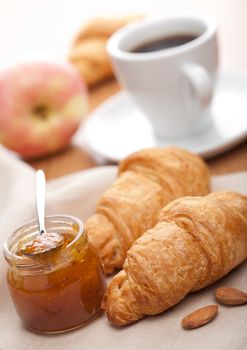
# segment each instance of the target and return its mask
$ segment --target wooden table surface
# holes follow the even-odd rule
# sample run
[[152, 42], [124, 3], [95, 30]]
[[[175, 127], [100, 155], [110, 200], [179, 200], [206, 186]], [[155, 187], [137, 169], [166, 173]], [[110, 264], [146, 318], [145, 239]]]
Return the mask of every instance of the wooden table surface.
[[[69, 147], [69, 148], [62, 152], [53, 156], [46, 158], [29, 162], [35, 169], [42, 168], [46, 173], [47, 179], [50, 179], [70, 173], [97, 166], [95, 161], [85, 150], [72, 146]], [[242, 144], [227, 152], [211, 159], [208, 162], [212, 174], [221, 174], [239, 171], [247, 171], [247, 140]], [[94, 89], [90, 93], [90, 111], [94, 110], [99, 105], [107, 98], [120, 90], [120, 88], [115, 81], [110, 81], [103, 84]]]

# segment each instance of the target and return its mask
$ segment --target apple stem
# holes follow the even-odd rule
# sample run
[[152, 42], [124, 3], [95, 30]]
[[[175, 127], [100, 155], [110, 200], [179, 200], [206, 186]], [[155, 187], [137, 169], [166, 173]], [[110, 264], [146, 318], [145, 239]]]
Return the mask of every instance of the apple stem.
[[44, 119], [43, 120], [47, 119], [49, 110], [45, 105], [39, 105], [35, 107], [33, 111], [34, 115], [40, 119]]

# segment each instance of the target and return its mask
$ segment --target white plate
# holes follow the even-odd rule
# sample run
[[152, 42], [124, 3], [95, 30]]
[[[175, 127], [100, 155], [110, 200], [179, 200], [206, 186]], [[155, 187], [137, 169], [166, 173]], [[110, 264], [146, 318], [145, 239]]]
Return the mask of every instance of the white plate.
[[89, 150], [96, 155], [111, 161], [117, 162], [132, 152], [146, 147], [176, 145], [192, 151], [206, 158], [219, 154], [229, 149], [243, 141], [247, 136], [247, 74], [239, 72], [224, 73], [220, 73], [211, 110], [212, 118], [213, 122], [210, 127], [202, 133], [194, 135], [189, 138], [169, 139], [160, 139], [154, 136], [149, 123], [146, 119], [131, 101], [126, 92], [121, 92], [110, 98], [94, 111], [84, 126], [80, 130], [75, 139], [76, 144], [81, 144], [83, 139]]

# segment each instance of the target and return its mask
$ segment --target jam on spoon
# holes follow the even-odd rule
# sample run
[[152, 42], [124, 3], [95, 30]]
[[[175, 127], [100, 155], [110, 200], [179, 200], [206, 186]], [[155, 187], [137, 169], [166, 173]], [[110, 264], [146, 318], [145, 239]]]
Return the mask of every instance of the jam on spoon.
[[46, 252], [50, 252], [50, 251], [58, 248], [62, 245], [64, 240], [63, 235], [61, 240], [61, 234], [59, 234], [54, 232], [50, 233], [45, 232], [40, 235], [40, 234], [34, 239], [27, 243], [22, 245], [19, 250], [21, 254], [28, 255], [34, 255], [43, 254]]
[[39, 231], [39, 235], [34, 239], [22, 245], [19, 250], [21, 254], [27, 255], [32, 256], [30, 255], [40, 256], [45, 253], [53, 251], [59, 248], [63, 245], [64, 241], [64, 237], [60, 234], [55, 232], [46, 232], [45, 225], [45, 190], [46, 184], [45, 175], [42, 170], [38, 170], [36, 174], [36, 200], [38, 221]]

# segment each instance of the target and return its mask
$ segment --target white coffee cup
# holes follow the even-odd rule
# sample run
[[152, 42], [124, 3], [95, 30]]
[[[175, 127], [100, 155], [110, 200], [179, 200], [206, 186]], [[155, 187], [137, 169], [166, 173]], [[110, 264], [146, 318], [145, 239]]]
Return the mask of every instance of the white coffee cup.
[[[199, 14], [187, 14], [185, 15], [174, 15], [161, 18], [144, 19], [119, 30], [108, 40], [107, 49], [112, 61], [115, 74], [134, 102], [149, 120], [156, 135], [168, 138], [186, 137], [208, 126], [210, 122], [209, 106], [213, 95], [216, 77], [218, 60], [217, 47], [216, 23], [214, 19], [208, 16]], [[162, 38], [175, 36], [178, 35], [193, 35], [197, 38], [182, 45], [166, 49], [144, 53], [136, 53], [132, 51], [141, 45]]]

